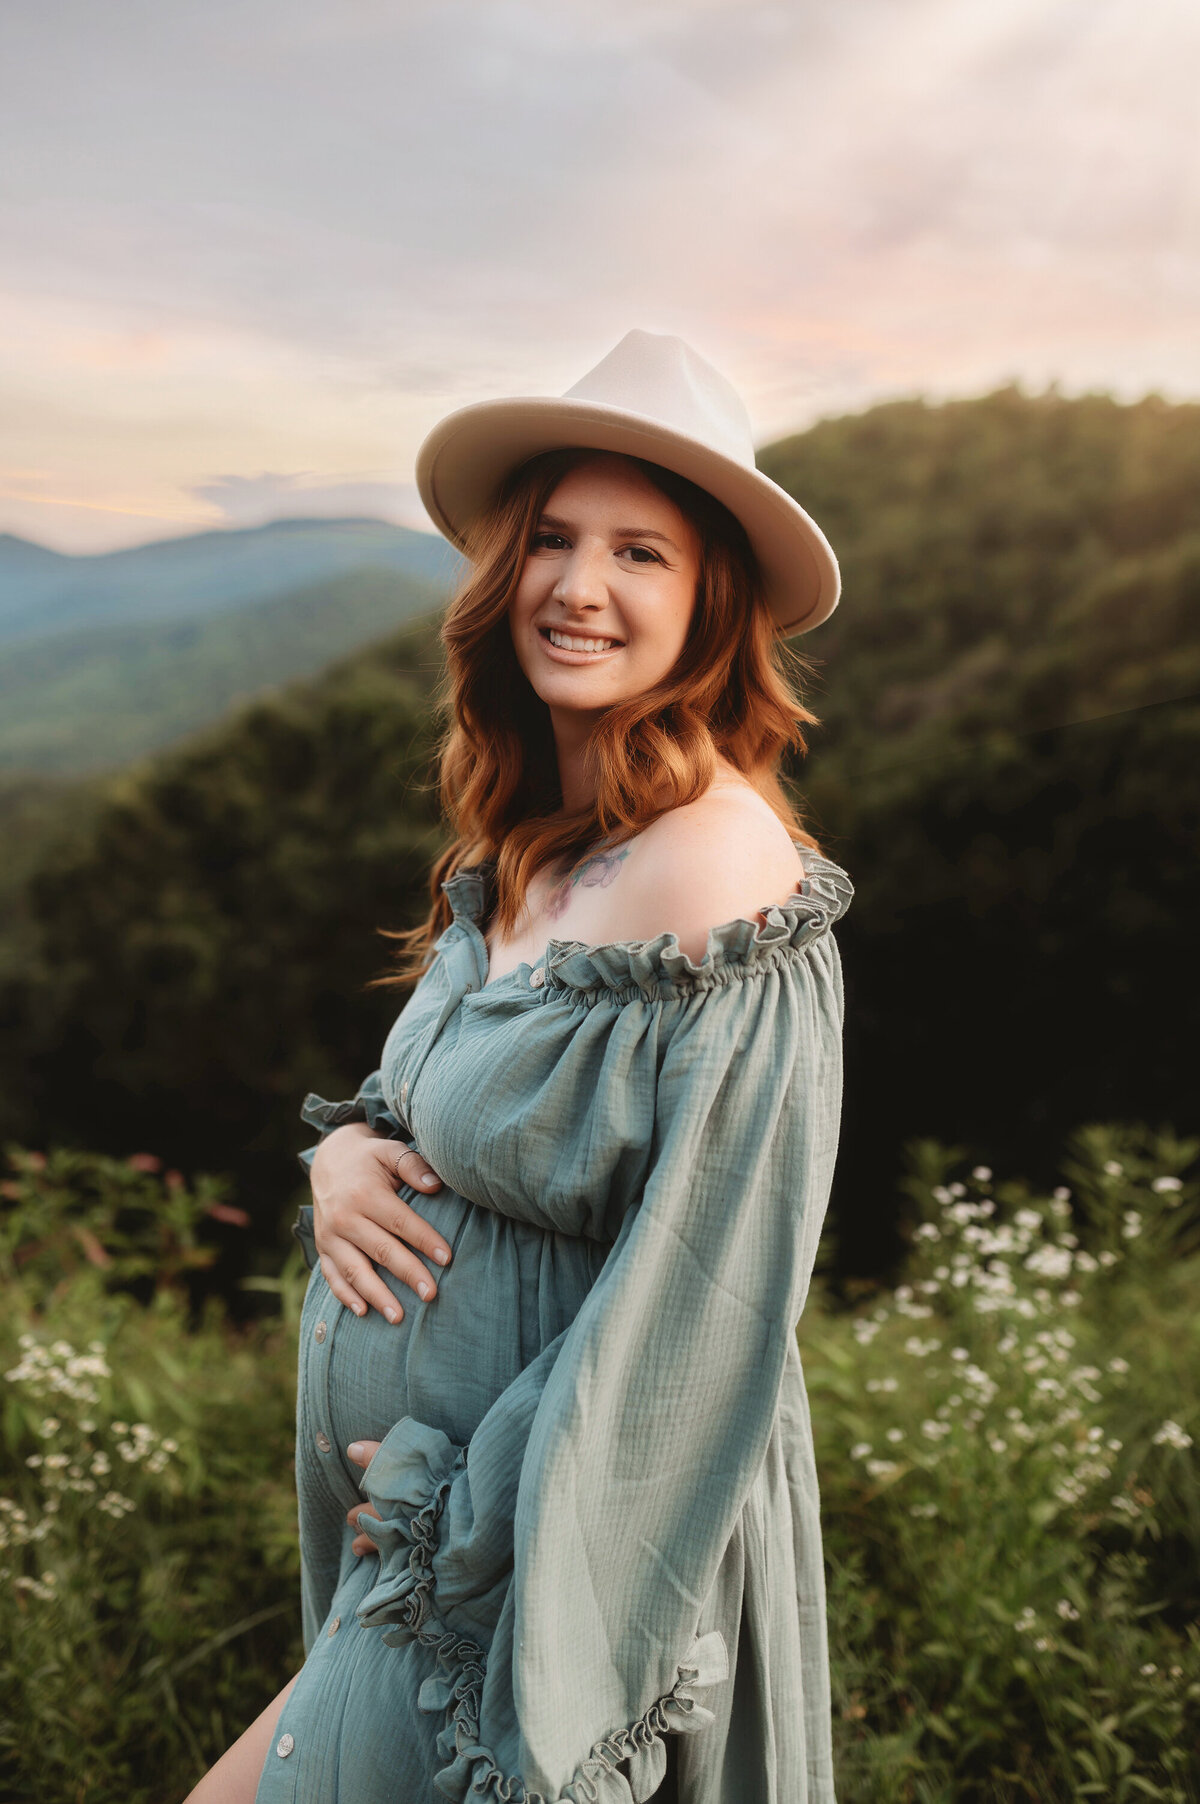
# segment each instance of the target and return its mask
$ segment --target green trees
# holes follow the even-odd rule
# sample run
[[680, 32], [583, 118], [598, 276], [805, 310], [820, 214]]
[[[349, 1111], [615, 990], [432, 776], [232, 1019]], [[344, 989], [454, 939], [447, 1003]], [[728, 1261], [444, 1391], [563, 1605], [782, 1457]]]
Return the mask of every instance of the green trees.
[[295, 1186], [298, 1102], [308, 1088], [345, 1085], [372, 1065], [396, 999], [363, 994], [363, 985], [387, 966], [387, 947], [374, 930], [417, 917], [439, 835], [435, 799], [426, 787], [434, 727], [427, 701], [435, 642], [427, 626], [331, 672], [320, 682], [253, 706], [228, 725], [114, 783], [88, 837], [36, 874], [29, 904], [37, 925], [36, 959], [7, 981], [5, 1130], [114, 1151], [150, 1150], [179, 1166], [234, 1171], [260, 1234], [273, 1243], [280, 1203]]
[[[1200, 407], [1024, 395], [1011, 388], [972, 402], [894, 402], [775, 445], [760, 460], [822, 521], [844, 564], [845, 599], [828, 624], [793, 649], [812, 665], [808, 702], [824, 719], [793, 779], [821, 845], [851, 871], [858, 895], [839, 931], [848, 982], [846, 1114], [833, 1203], [840, 1278], [884, 1270], [899, 1254], [894, 1205], [901, 1143], [913, 1135], [960, 1139], [1050, 1185], [1063, 1136], [1088, 1121], [1140, 1121], [1190, 1131], [1197, 1112], [1185, 1054], [1200, 1026], [1194, 968], [1200, 768]], [[440, 660], [434, 619], [366, 649], [90, 794], [67, 843], [25, 885], [0, 991], [0, 1132], [25, 1142], [156, 1153], [185, 1171], [229, 1171], [255, 1229], [231, 1246], [216, 1276], [226, 1286], [254, 1243], [268, 1264], [299, 1183], [297, 1107], [306, 1089], [343, 1096], [372, 1068], [401, 995], [362, 988], [388, 961], [376, 928], [410, 924], [425, 910], [428, 864], [443, 835], [427, 779], [437, 730], [429, 700]], [[26, 810], [19, 858], [33, 864], [29, 835], [49, 804]]]

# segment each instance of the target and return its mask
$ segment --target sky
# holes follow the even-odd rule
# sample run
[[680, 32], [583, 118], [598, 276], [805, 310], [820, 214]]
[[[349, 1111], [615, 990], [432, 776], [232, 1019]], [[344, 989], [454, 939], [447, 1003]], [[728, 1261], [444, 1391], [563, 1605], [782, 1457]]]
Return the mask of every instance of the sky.
[[411, 475], [423, 434], [451, 408], [497, 395], [562, 393], [634, 326], [682, 335], [739, 387], [759, 443], [897, 395], [967, 396], [1016, 380], [1028, 389], [1200, 398], [1200, 7], [1188, 0], [608, 0], [5, 0], [0, 12], [0, 530], [84, 554], [284, 516], [368, 514], [428, 527]]

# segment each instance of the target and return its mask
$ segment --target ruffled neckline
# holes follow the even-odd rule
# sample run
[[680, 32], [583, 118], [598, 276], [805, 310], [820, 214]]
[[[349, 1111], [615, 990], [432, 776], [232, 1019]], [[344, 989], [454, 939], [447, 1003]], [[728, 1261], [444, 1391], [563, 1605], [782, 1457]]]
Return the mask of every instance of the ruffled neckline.
[[[576, 940], [550, 938], [543, 954], [532, 962], [526, 960], [482, 988], [485, 995], [518, 977], [526, 988], [539, 967], [544, 972], [540, 990], [643, 992], [697, 987], [777, 961], [787, 949], [802, 949], [825, 933], [846, 912], [855, 891], [844, 868], [802, 841], [792, 840], [807, 875], [800, 887], [781, 902], [762, 905], [763, 923], [740, 917], [710, 928], [705, 955], [697, 963], [682, 951], [675, 930], [664, 930], [652, 938], [589, 944]], [[481, 922], [489, 897], [496, 862], [490, 858], [460, 869], [442, 884], [457, 924], [465, 923], [482, 939]]]

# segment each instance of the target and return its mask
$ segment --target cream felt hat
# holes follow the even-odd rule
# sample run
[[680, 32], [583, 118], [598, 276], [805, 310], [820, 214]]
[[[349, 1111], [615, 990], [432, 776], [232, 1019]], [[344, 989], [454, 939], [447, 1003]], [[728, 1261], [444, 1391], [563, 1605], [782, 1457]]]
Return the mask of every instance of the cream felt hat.
[[439, 530], [461, 551], [471, 522], [493, 501], [505, 477], [528, 458], [552, 448], [580, 446], [641, 457], [686, 477], [722, 502], [744, 526], [762, 571], [768, 603], [782, 634], [804, 633], [827, 619], [841, 594], [837, 558], [819, 527], [781, 487], [757, 470], [749, 415], [739, 395], [724, 377], [681, 338], [634, 329], [561, 397], [515, 397], [477, 403], [452, 411], [429, 432], [418, 452], [415, 475], [422, 501]]

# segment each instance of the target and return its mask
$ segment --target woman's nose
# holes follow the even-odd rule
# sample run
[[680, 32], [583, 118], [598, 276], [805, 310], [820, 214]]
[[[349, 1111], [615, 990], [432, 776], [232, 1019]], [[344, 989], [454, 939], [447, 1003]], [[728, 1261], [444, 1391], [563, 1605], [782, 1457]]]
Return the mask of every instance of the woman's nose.
[[607, 551], [603, 548], [592, 549], [585, 546], [576, 546], [561, 566], [553, 592], [553, 598], [567, 605], [581, 606], [604, 606], [607, 602]]

